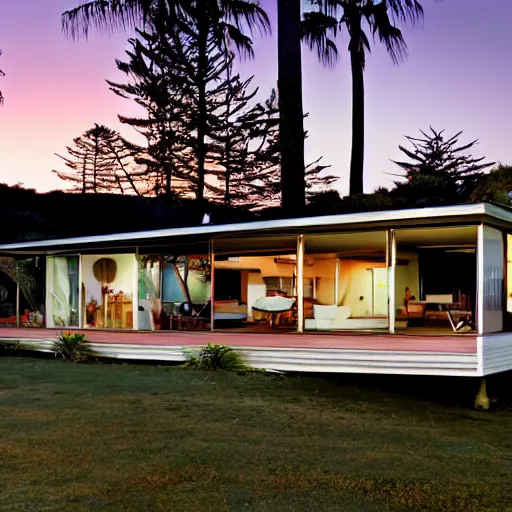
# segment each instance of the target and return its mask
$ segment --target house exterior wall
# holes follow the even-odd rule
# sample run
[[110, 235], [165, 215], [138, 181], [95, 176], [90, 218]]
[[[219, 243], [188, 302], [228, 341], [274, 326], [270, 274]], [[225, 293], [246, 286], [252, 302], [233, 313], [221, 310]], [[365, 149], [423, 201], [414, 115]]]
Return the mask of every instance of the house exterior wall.
[[478, 284], [477, 295], [478, 299], [477, 306], [477, 327], [480, 334], [500, 332], [503, 330], [503, 310], [504, 304], [503, 293], [504, 271], [504, 248], [502, 231], [482, 224], [479, 228], [478, 234], [477, 261]]
[[477, 343], [481, 367], [481, 375], [483, 376], [512, 370], [512, 333], [500, 333], [482, 337]]

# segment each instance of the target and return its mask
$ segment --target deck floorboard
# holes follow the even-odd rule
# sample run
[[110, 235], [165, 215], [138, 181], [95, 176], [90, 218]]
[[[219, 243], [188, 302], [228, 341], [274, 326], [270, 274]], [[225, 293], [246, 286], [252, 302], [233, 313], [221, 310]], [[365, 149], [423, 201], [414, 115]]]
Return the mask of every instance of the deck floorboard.
[[[390, 351], [446, 353], [466, 353], [473, 354], [477, 352], [477, 335], [412, 335], [400, 334], [396, 335], [369, 333], [307, 333], [301, 334], [289, 332], [269, 331], [259, 333], [241, 332], [175, 331], [153, 332], [107, 330], [76, 330], [86, 333], [89, 341], [97, 343], [122, 344], [157, 346], [197, 346], [209, 343], [221, 344], [236, 347], [314, 349]], [[0, 339], [20, 339], [40, 340], [56, 339], [59, 329], [17, 328], [1, 328]]]

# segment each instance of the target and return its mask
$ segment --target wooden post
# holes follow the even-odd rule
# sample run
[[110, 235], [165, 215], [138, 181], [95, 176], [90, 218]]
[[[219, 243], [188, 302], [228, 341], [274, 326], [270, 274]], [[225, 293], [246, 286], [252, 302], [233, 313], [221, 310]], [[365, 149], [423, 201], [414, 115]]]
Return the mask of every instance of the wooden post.
[[297, 262], [297, 332], [302, 333], [304, 329], [304, 260], [305, 244], [304, 235], [298, 235], [297, 240], [297, 256], [296, 254]]
[[396, 235], [395, 230], [388, 230], [386, 234], [386, 245], [388, 257], [387, 256], [388, 272], [388, 308], [389, 330], [389, 334], [395, 334], [395, 329], [396, 303], [395, 282], [396, 256], [397, 249], [396, 244]]
[[210, 329], [213, 333], [214, 329], [214, 297], [215, 275], [215, 270], [214, 272], [215, 262], [214, 241], [212, 238], [210, 241], [210, 253], [209, 257], [210, 263], [210, 309], [211, 307], [210, 314], [210, 322], [211, 324]]
[[475, 409], [481, 409], [487, 411], [490, 407], [490, 400], [487, 394], [486, 386], [486, 382], [485, 378], [482, 378], [480, 384], [479, 390], [475, 398], [474, 405]]

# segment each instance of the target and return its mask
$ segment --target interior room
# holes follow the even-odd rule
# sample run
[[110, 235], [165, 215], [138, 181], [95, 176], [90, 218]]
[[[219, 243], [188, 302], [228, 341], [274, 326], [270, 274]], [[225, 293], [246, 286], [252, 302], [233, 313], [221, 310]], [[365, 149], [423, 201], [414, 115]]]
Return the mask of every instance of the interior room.
[[16, 327], [16, 300], [17, 288], [11, 272], [6, 268], [0, 271], [0, 327]]
[[[24, 258], [16, 259], [8, 257], [0, 257], [0, 327], [16, 327], [18, 322], [21, 327], [43, 327], [45, 323], [45, 293], [46, 273], [44, 256], [37, 256], [30, 258]], [[19, 308], [19, 318], [17, 318], [17, 304]], [[19, 295], [18, 295], [16, 282], [19, 284]]]
[[207, 254], [198, 253], [185, 255], [145, 255], [139, 257], [138, 284], [138, 330], [201, 330], [210, 329], [211, 320], [210, 303], [210, 267]]
[[[304, 281], [304, 330], [309, 331], [348, 331], [389, 332], [389, 294], [392, 289], [396, 309], [394, 321], [395, 332], [411, 334], [458, 334], [475, 332], [476, 278], [476, 248], [477, 226], [460, 227], [396, 230], [395, 272], [390, 271], [391, 253], [387, 257], [386, 231], [380, 231], [309, 235], [305, 236]], [[297, 289], [296, 236], [288, 241], [288, 250], [271, 250], [272, 242], [252, 240], [244, 252], [217, 255], [215, 261], [215, 301], [232, 301], [246, 307], [247, 318], [244, 324], [215, 322], [215, 328], [240, 328], [257, 332], [263, 329], [295, 330], [297, 326]]]
[[317, 293], [316, 300], [311, 312], [305, 314], [305, 330], [345, 330], [387, 331], [389, 327], [388, 316], [388, 271], [386, 263], [386, 231], [371, 231], [360, 233], [306, 235], [306, 261], [323, 262], [324, 266], [329, 263], [329, 270], [326, 277], [320, 281], [320, 293]]
[[305, 329], [320, 331], [362, 330], [376, 331], [389, 329], [388, 307], [390, 290], [393, 290], [396, 310], [394, 322], [395, 332], [425, 334], [475, 332], [476, 275], [476, 247], [477, 229], [475, 225], [460, 227], [396, 230], [396, 251], [394, 273], [386, 265], [391, 263], [391, 253], [386, 258], [386, 241], [384, 232], [318, 235], [307, 237], [307, 258], [330, 258], [334, 267], [331, 277], [333, 283], [330, 302], [326, 296], [317, 295], [318, 303], [313, 306], [313, 318], [305, 317]]
[[398, 256], [406, 254], [415, 254], [417, 259], [417, 279], [406, 278], [397, 260], [396, 281], [396, 320], [408, 333], [445, 334], [459, 334], [476, 332], [476, 305], [477, 263], [476, 258], [477, 226], [460, 226], [459, 227], [397, 230], [396, 235]]
[[82, 255], [81, 260], [81, 272], [82, 276], [81, 289], [83, 313], [83, 327], [94, 328], [105, 328], [132, 329], [134, 325], [134, 315], [133, 298], [137, 281], [137, 261], [134, 254], [109, 254], [107, 255]]
[[[182, 255], [86, 255], [82, 256], [82, 288], [78, 287], [77, 260], [72, 257], [49, 258], [48, 277], [53, 284], [48, 302], [53, 324], [57, 326], [77, 326], [78, 296], [82, 294], [84, 327], [133, 329], [136, 313], [138, 330], [210, 330], [213, 315], [214, 328], [255, 332], [296, 331], [298, 322], [297, 299], [297, 236], [269, 236], [216, 240], [213, 270], [207, 252]], [[395, 230], [396, 250], [394, 273], [390, 268], [391, 259], [385, 231], [379, 231], [306, 235], [303, 271], [304, 327], [306, 331], [348, 331], [389, 332], [389, 293], [394, 293], [395, 311], [394, 326], [397, 333], [429, 334], [475, 332], [476, 276], [476, 226], [457, 227]], [[214, 309], [212, 315], [210, 298], [212, 287], [214, 292]], [[137, 308], [133, 307], [133, 294], [137, 292]]]

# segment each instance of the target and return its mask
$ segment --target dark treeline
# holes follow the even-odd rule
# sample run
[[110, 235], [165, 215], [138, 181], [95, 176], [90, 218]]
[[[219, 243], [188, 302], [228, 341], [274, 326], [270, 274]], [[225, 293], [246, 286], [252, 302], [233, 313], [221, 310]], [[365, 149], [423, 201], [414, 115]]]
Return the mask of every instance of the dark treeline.
[[[19, 185], [12, 187], [0, 183], [0, 215], [3, 221], [0, 242], [48, 238], [102, 234], [199, 225], [205, 213], [209, 214], [212, 222], [216, 224], [240, 222], [262, 219], [276, 219], [284, 217], [280, 205], [251, 210], [251, 204], [227, 204], [223, 201], [199, 201], [194, 197], [182, 198], [164, 195], [150, 196], [110, 193], [98, 188], [95, 193], [79, 194], [59, 191], [39, 193], [32, 189], [26, 189]], [[309, 192], [308, 201], [302, 215], [309, 216], [450, 205], [484, 201], [512, 207], [512, 167], [485, 161], [485, 157], [476, 157], [471, 154], [478, 142], [459, 143], [462, 132], [447, 136], [444, 131], [431, 128], [417, 137], [406, 136], [407, 146], [398, 146], [405, 158], [396, 162], [397, 170], [394, 186], [389, 189], [380, 188], [372, 193], [341, 198], [338, 192], [331, 189]], [[309, 165], [312, 173], [318, 172], [319, 163]], [[103, 182], [97, 178], [97, 188]]]
[[0, 216], [2, 220], [2, 229], [0, 235], [0, 243], [47, 238], [66, 237], [136, 231], [183, 226], [199, 225], [205, 212], [210, 213], [217, 222], [240, 222], [253, 219], [255, 215], [243, 209], [230, 209], [220, 205], [209, 205], [205, 208], [199, 209], [193, 200], [171, 201], [164, 197], [146, 197], [108, 193], [86, 194], [76, 194], [57, 191], [46, 193], [39, 193], [32, 189], [26, 189], [20, 186], [11, 187], [0, 183]]
[[[195, 200], [170, 201], [163, 197], [146, 197], [104, 193], [92, 194], [72, 194], [59, 191], [47, 193], [38, 193], [34, 190], [0, 184], [0, 215], [3, 220], [0, 243], [34, 240], [38, 239], [92, 235], [199, 225], [206, 211], [211, 215], [211, 221], [217, 224], [283, 218], [280, 207], [273, 207], [254, 212], [238, 207], [227, 207], [221, 204], [203, 204], [204, 208], [198, 209]], [[484, 201], [512, 207], [510, 192], [512, 188], [512, 167], [498, 166], [489, 173], [472, 191], [464, 201], [453, 195], [437, 196], [436, 202], [430, 204], [424, 193], [413, 194], [407, 183], [389, 190], [382, 188], [373, 193], [341, 198], [338, 192], [332, 190], [318, 193], [311, 197], [304, 212], [304, 216], [314, 216], [435, 206], [451, 205], [463, 202], [479, 202]]]

